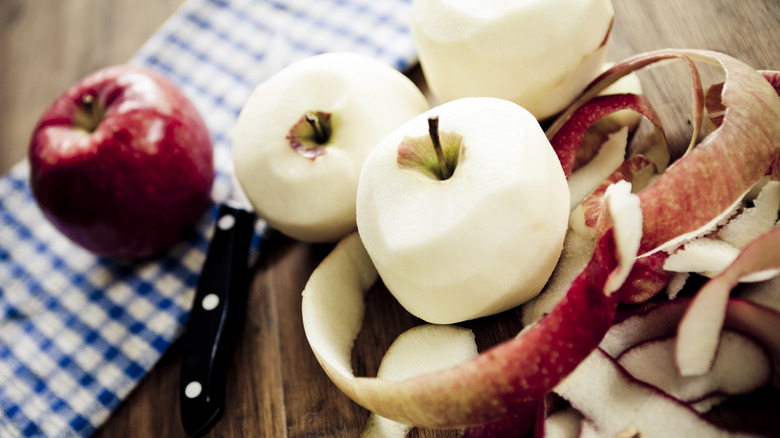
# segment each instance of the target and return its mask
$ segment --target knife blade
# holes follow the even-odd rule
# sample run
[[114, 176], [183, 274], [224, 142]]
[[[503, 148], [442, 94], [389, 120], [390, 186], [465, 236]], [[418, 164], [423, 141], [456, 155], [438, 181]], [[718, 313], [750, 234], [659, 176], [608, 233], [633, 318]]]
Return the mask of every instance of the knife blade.
[[244, 322], [246, 299], [251, 278], [251, 244], [258, 222], [255, 214], [234, 177], [232, 199], [220, 205], [215, 222], [214, 231], [198, 281], [192, 306], [187, 324], [180, 373], [179, 393], [181, 421], [187, 435], [193, 437], [202, 436], [216, 424], [224, 411], [225, 387], [228, 372], [236, 341]]

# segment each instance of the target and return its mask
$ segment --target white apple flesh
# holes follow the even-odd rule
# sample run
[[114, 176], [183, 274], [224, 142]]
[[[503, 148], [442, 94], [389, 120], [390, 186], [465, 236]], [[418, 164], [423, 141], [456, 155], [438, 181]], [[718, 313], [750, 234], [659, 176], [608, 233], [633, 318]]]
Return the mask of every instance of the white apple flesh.
[[516, 102], [539, 118], [551, 117], [569, 104], [601, 70], [605, 58], [614, 15], [610, 0], [565, 0], [480, 2], [472, 0], [413, 0], [411, 30], [415, 41], [424, 75], [433, 95], [443, 102], [465, 97], [480, 96], [498, 97]]
[[[389, 66], [366, 56], [347, 53], [329, 53], [304, 59], [285, 68], [257, 87], [243, 107], [236, 124], [233, 141], [233, 154], [236, 177], [260, 216], [274, 228], [295, 239], [313, 242], [326, 242], [338, 240], [355, 228], [355, 197], [359, 173], [366, 156], [380, 140], [404, 122], [429, 108], [427, 100], [410, 79]], [[308, 113], [312, 121], [305, 120]]]
[[[569, 193], [561, 165], [535, 118], [528, 112], [512, 102], [493, 98], [466, 98], [444, 104], [410, 120], [382, 141], [366, 160], [358, 183], [357, 220], [359, 233], [386, 286], [409, 312], [431, 323], [453, 323], [497, 313], [516, 306], [534, 297], [546, 283], [560, 255], [568, 221]], [[417, 169], [398, 165], [410, 139], [428, 139], [428, 118], [438, 116], [441, 136], [461, 135], [459, 157], [451, 177], [442, 180]], [[436, 160], [431, 148], [428, 160]]]

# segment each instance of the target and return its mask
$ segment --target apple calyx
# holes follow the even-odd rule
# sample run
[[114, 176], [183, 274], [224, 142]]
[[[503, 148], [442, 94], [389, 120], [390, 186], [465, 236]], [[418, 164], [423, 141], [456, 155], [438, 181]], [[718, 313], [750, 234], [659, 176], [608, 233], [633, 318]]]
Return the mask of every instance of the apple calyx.
[[331, 113], [320, 111], [307, 111], [295, 125], [291, 129], [287, 137], [291, 148], [306, 158], [313, 159], [325, 153], [325, 147], [329, 141], [332, 135]]
[[398, 167], [417, 171], [435, 180], [443, 181], [449, 179], [456, 169], [460, 156], [463, 138], [460, 134], [449, 132], [441, 133], [438, 128], [438, 116], [432, 116], [428, 120], [429, 135], [417, 137], [405, 137], [398, 149]]
[[97, 99], [95, 95], [91, 93], [86, 93], [81, 99], [81, 104], [79, 108], [75, 113], [73, 120], [73, 125], [78, 128], [90, 133], [94, 132], [102, 121], [105, 115], [105, 106]]

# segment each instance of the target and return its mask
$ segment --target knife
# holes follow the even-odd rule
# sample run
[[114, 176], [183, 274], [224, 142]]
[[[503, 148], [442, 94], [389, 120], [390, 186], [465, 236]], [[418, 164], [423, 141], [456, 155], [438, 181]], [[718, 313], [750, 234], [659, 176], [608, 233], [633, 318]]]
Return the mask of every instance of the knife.
[[220, 418], [224, 409], [226, 379], [236, 340], [244, 323], [246, 299], [251, 275], [250, 256], [251, 244], [258, 221], [255, 214], [234, 177], [233, 186], [235, 200], [227, 201], [220, 206], [216, 218], [213, 236], [211, 240], [197, 285], [192, 306], [187, 323], [183, 355], [181, 363], [179, 393], [181, 421], [187, 435], [192, 437], [201, 436], [210, 430]]

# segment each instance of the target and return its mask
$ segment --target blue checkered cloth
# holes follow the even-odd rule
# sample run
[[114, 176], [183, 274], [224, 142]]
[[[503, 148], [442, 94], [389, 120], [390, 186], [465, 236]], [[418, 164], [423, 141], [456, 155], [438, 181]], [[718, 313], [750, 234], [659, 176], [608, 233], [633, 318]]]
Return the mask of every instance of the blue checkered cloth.
[[[205, 215], [193, 236], [157, 259], [133, 265], [97, 258], [63, 238], [42, 216], [30, 193], [27, 162], [21, 162], [0, 179], [0, 437], [88, 436], [95, 432], [183, 331], [211, 233], [216, 209]], [[152, 67], [176, 82], [201, 112], [213, 136], [217, 174], [212, 195], [216, 204], [228, 196], [231, 181], [230, 136], [238, 112], [254, 87], [282, 67], [307, 56], [328, 51], [349, 51], [370, 55], [403, 70], [415, 61], [414, 45], [408, 31], [409, 0], [188, 0], [139, 51], [131, 62]]]

